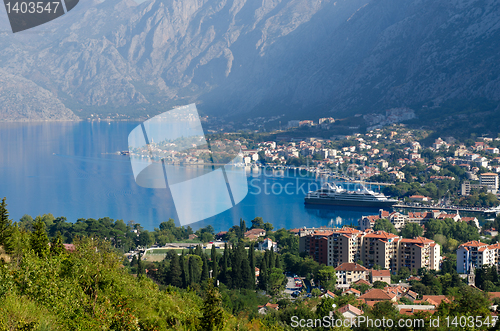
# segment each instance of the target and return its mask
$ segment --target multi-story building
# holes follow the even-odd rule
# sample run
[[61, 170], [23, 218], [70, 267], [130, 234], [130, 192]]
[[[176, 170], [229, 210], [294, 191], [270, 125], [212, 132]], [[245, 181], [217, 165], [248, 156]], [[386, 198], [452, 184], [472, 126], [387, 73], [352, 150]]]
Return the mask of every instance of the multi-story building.
[[361, 260], [366, 268], [372, 268], [376, 265], [394, 272], [403, 266], [407, 266], [411, 269], [418, 269], [424, 267], [439, 271], [440, 255], [439, 245], [432, 240], [420, 237], [413, 239], [404, 239], [393, 234], [382, 231], [374, 231], [370, 229], [363, 232], [352, 228], [345, 227], [340, 229], [308, 231], [300, 232], [299, 248], [301, 252], [306, 252], [316, 261], [325, 265], [337, 267], [346, 263], [354, 263]]
[[371, 268], [375, 265], [378, 265], [384, 269], [389, 269], [396, 270], [397, 242], [398, 236], [382, 231], [375, 232], [366, 233], [362, 238], [361, 252], [360, 255], [364, 265]]
[[457, 250], [457, 273], [462, 274], [467, 274], [476, 268], [480, 268], [483, 266], [498, 266], [499, 262], [500, 244], [489, 245], [478, 241], [470, 241], [459, 246]]
[[484, 173], [480, 175], [480, 185], [484, 185], [488, 187], [488, 191], [496, 194], [499, 188], [499, 175], [495, 173]]
[[397, 269], [404, 267], [408, 267], [410, 270], [424, 268], [435, 270], [439, 270], [439, 264], [441, 259], [439, 245], [432, 240], [421, 237], [411, 239], [398, 239], [398, 246]]

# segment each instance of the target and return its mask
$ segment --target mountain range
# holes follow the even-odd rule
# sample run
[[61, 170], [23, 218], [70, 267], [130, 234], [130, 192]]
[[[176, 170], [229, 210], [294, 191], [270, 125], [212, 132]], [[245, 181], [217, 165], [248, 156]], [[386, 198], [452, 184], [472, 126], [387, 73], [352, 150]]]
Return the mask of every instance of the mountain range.
[[206, 114], [241, 118], [285, 114], [290, 119], [307, 119], [323, 116], [341, 117], [361, 113], [372, 113], [395, 107], [410, 107], [423, 116], [431, 109], [453, 101], [488, 100], [488, 112], [497, 115], [500, 95], [500, 2], [492, 0], [340, 0], [336, 1], [320, 0], [149, 0], [139, 4], [131, 0], [82, 1], [71, 12], [49, 23], [27, 31], [12, 34], [6, 18], [0, 20], [0, 119], [65, 119], [86, 118], [93, 114], [108, 116], [123, 114], [133, 117], [156, 114], [177, 105], [196, 102], [200, 111]]

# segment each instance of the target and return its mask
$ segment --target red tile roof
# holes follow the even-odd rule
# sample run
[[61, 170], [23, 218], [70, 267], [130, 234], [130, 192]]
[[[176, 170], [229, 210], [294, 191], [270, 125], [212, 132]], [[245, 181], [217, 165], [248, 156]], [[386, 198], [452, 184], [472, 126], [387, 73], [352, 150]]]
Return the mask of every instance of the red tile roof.
[[426, 301], [431, 304], [436, 306], [436, 307], [440, 305], [443, 301], [447, 303], [448, 303], [452, 302], [444, 295], [423, 295], [423, 300], [421, 301]]
[[390, 277], [390, 270], [371, 270], [372, 276], [373, 277]]
[[334, 269], [337, 271], [368, 271], [368, 269], [356, 263], [342, 263], [341, 265]]
[[342, 314], [346, 312], [351, 312], [356, 315], [358, 316], [363, 314], [363, 311], [350, 304], [348, 304], [338, 309], [337, 312], [338, 312]]
[[358, 298], [367, 301], [386, 300], [391, 300], [392, 298], [388, 293], [380, 289], [371, 289], [361, 296]]

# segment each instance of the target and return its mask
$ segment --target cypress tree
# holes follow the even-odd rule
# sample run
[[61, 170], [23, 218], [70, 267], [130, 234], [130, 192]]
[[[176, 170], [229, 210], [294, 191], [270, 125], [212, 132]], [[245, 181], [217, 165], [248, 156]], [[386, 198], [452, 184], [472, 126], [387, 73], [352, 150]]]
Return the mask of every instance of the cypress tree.
[[201, 247], [201, 245], [197, 245], [194, 251], [194, 254], [200, 257], [202, 257], [203, 253], [203, 251]]
[[243, 244], [239, 243], [237, 247], [233, 247], [233, 251], [231, 263], [231, 269], [232, 287], [235, 288], [239, 288], [244, 287], [243, 285], [243, 281], [242, 264], [244, 252], [242, 252], [242, 248], [244, 250]]
[[182, 278], [182, 271], [181, 266], [179, 261], [179, 257], [175, 251], [171, 254], [170, 259], [170, 264], [169, 268], [167, 272], [167, 283], [173, 286], [180, 287], [182, 287], [183, 283]]
[[201, 277], [202, 265], [201, 264], [202, 262], [200, 257], [196, 255], [189, 255], [188, 264], [189, 276], [189, 284], [195, 283], [194, 284], [201, 282], [200, 281]]
[[208, 258], [206, 254], [203, 254], [202, 263], [203, 263], [202, 268], [201, 278], [201, 282], [203, 282], [209, 279], [209, 271], [208, 262]]
[[253, 289], [253, 279], [249, 261], [245, 253], [242, 260], [242, 278], [241, 287], [248, 289]]
[[240, 229], [243, 234], [247, 231], [246, 223], [241, 217], [240, 219]]
[[261, 263], [260, 270], [258, 279], [259, 283], [258, 284], [259, 288], [265, 291], [267, 291], [267, 262], [264, 258]]
[[251, 273], [252, 286], [249, 288], [253, 289], [255, 285], [255, 264], [254, 247], [254, 243], [252, 242], [248, 253], [248, 257]]
[[42, 258], [47, 256], [49, 249], [48, 245], [49, 241], [45, 229], [45, 224], [42, 220], [41, 217], [37, 217], [34, 226], [34, 230], [30, 237], [30, 243], [31, 247], [38, 256]]
[[189, 284], [189, 277], [188, 270], [186, 266], [186, 261], [184, 251], [180, 258], [181, 275], [183, 287], [186, 288]]
[[5, 196], [0, 204], [0, 245], [5, 246], [5, 245], [10, 234], [12, 222], [9, 218], [9, 215], [7, 209], [6, 199]]
[[232, 286], [232, 280], [229, 271], [229, 259], [230, 251], [226, 242], [222, 260], [222, 268], [221, 279], [225, 285], [229, 288], [233, 287]]
[[281, 270], [281, 263], [280, 256], [279, 254], [275, 254], [275, 268], [280, 268]]
[[273, 250], [268, 250], [269, 254], [268, 253], [269, 257], [269, 260], [268, 269], [271, 270], [274, 268], [275, 268], [275, 255]]
[[140, 278], [145, 275], [145, 269], [144, 265], [142, 261], [142, 255], [139, 254], [137, 270], [137, 277]]
[[212, 267], [212, 277], [214, 281], [214, 285], [216, 286], [217, 285], [218, 273], [218, 269], [217, 252], [214, 244], [212, 247], [211, 253]]
[[131, 267], [134, 267], [137, 263], [137, 256], [135, 255], [133, 255], [133, 257], [131, 261]]

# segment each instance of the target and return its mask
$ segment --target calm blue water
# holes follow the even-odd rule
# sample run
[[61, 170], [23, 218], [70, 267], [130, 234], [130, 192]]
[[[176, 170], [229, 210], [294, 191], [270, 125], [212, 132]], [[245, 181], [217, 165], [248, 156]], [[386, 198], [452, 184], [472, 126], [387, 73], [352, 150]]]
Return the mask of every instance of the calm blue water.
[[[62, 216], [73, 222], [80, 218], [98, 218], [107, 216], [115, 219], [132, 220], [151, 230], [170, 218], [178, 219], [169, 191], [165, 189], [149, 189], [140, 187], [135, 183], [128, 156], [115, 155], [116, 151], [127, 150], [128, 133], [139, 123], [125, 122], [79, 122], [75, 123], [0, 123], [0, 197], [6, 196], [11, 219], [17, 220], [25, 214], [33, 216], [50, 213], [57, 217]], [[315, 189], [315, 178], [295, 176], [276, 177], [276, 173], [254, 173], [248, 171], [249, 193], [244, 200], [235, 207], [220, 214], [192, 225], [194, 229], [211, 224], [218, 231], [227, 229], [243, 218], [248, 222], [256, 216], [263, 217], [265, 222], [271, 222], [276, 228], [320, 227], [332, 224], [337, 226], [355, 224], [362, 215], [375, 214], [378, 210], [362, 209], [349, 209], [338, 207], [305, 207], [303, 200], [308, 188]]]

